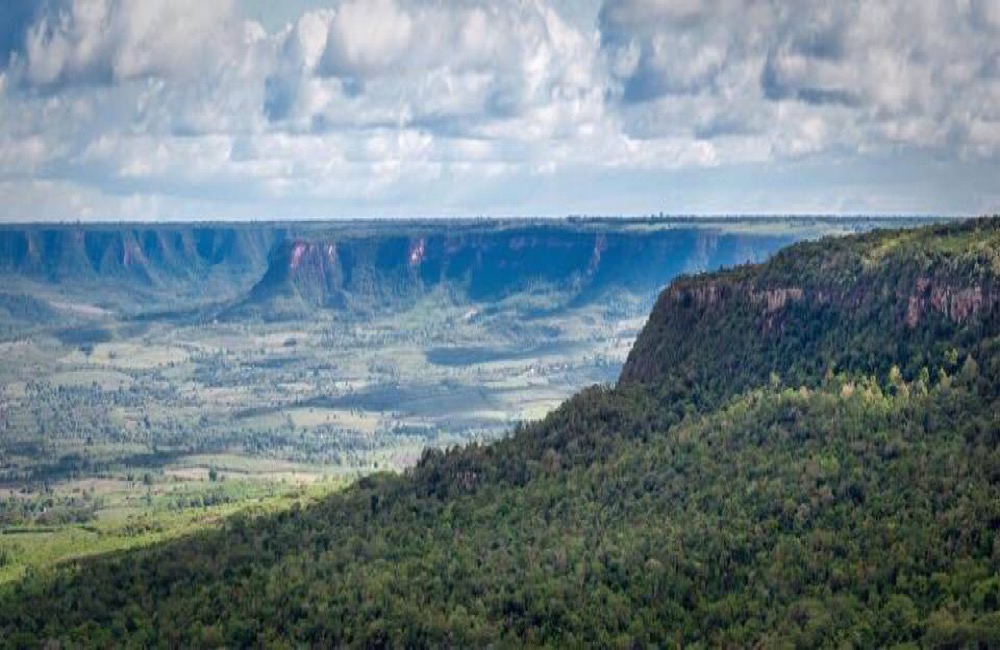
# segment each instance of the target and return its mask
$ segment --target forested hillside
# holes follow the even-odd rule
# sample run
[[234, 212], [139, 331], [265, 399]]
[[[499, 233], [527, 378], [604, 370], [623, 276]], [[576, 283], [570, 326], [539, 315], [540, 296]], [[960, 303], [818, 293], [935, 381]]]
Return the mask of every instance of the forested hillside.
[[816, 385], [831, 372], [870, 373], [885, 377], [895, 365], [906, 380], [935, 378], [969, 356], [982, 359], [991, 355], [1000, 316], [1000, 229], [996, 218], [903, 231], [878, 231], [862, 237], [830, 238], [786, 248], [764, 265], [747, 265], [730, 271], [677, 279], [660, 297], [623, 370], [622, 383], [641, 383], [664, 398], [690, 398], [698, 402], [731, 395], [773, 379], [788, 385]]
[[795, 245], [764, 264], [678, 280], [663, 292], [615, 388], [586, 389], [547, 417], [494, 444], [427, 453], [406, 475], [374, 475], [312, 507], [269, 516], [228, 519], [220, 528], [148, 549], [71, 563], [5, 588], [0, 597], [0, 640], [11, 647], [57, 641], [98, 645], [380, 644], [481, 646], [493, 642], [569, 645], [850, 645], [864, 647], [912, 643], [953, 647], [1000, 644], [1000, 218], [908, 231], [883, 232]]

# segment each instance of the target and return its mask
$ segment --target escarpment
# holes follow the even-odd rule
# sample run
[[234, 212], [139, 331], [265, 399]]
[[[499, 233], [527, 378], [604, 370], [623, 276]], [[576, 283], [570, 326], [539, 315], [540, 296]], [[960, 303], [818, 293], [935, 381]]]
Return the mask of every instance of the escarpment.
[[[696, 383], [723, 376], [731, 377], [735, 389], [773, 374], [790, 379], [821, 376], [825, 371], [885, 372], [894, 362], [912, 376], [924, 369], [949, 372], [944, 355], [951, 349], [967, 355], [984, 333], [996, 332], [1000, 326], [1000, 219], [994, 217], [951, 226], [932, 228], [893, 238], [882, 231], [833, 241], [801, 243], [784, 250], [766, 263], [700, 277], [681, 277], [662, 292], [646, 327], [633, 348], [620, 378], [623, 383], [659, 383], [666, 375]], [[922, 346], [933, 336], [952, 339], [953, 345]], [[805, 351], [793, 359], [784, 352], [793, 347]], [[974, 238], [983, 244], [962, 248], [963, 241]]]
[[[547, 293], [559, 299], [552, 308], [588, 301], [624, 289], [649, 300], [674, 276], [764, 259], [776, 250], [813, 232], [814, 224], [749, 233], [721, 222], [717, 225], [619, 220], [587, 221], [477, 221], [334, 223], [291, 222], [287, 223], [118, 225], [113, 224], [0, 226], [0, 275], [69, 289], [97, 284], [122, 290], [120, 295], [176, 296], [220, 305], [220, 319], [248, 314], [269, 318], [300, 317], [318, 310], [390, 311], [437, 290], [461, 300], [486, 303], [524, 292]], [[123, 310], [132, 308], [131, 300], [121, 301]]]
[[[591, 386], [539, 420], [491, 443], [425, 450], [417, 464], [402, 474], [379, 472], [313, 502], [297, 494], [293, 509], [254, 509], [202, 530], [142, 548], [62, 561], [50, 571], [31, 571], [0, 595], [0, 637], [15, 647], [136, 645], [205, 646], [581, 646], [1000, 647], [997, 529], [1000, 516], [1000, 336], [996, 298], [1000, 265], [1000, 218], [794, 245], [763, 264], [677, 280], [662, 292], [616, 387]], [[302, 298], [311, 286], [354, 302], [373, 292], [375, 280], [403, 296], [446, 284], [468, 295], [502, 295], [522, 279], [557, 281], [534, 266], [545, 255], [587, 287], [612, 265], [634, 263], [637, 249], [616, 252], [615, 237], [567, 239], [534, 233], [493, 241], [407, 232], [375, 241], [336, 237], [295, 238], [274, 250], [261, 300]], [[712, 239], [697, 240], [699, 264]]]
[[619, 289], [652, 296], [678, 273], [727, 266], [760, 259], [783, 244], [783, 236], [762, 236], [691, 230], [668, 230], [645, 232], [610, 229], [595, 231], [538, 227], [523, 227], [498, 230], [450, 233], [444, 230], [408, 234], [369, 236], [319, 236], [283, 241], [271, 254], [266, 274], [249, 293], [245, 306], [273, 305], [261, 310], [274, 314], [286, 309], [293, 313], [318, 309], [392, 309], [435, 290], [445, 290], [463, 301], [493, 302], [521, 292], [547, 292], [553, 296], [553, 308], [561, 303], [584, 302]]
[[32, 226], [0, 228], [0, 271], [51, 282], [119, 281], [126, 282], [137, 279], [156, 285], [201, 278], [214, 271], [241, 273], [261, 273], [266, 263], [267, 253], [284, 235], [284, 227], [274, 226], [171, 225], [125, 226], [108, 225], [84, 226]]
[[959, 286], [936, 282], [927, 278], [920, 278], [914, 292], [907, 296], [906, 323], [910, 328], [914, 328], [933, 311], [949, 319], [962, 323], [978, 317], [982, 314], [997, 310], [1000, 305], [1000, 288], [994, 285]]

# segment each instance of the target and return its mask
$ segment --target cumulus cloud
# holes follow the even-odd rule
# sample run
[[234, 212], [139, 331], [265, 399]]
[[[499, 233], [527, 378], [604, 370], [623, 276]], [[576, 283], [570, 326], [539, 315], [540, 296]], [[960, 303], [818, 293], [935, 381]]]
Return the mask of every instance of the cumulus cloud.
[[[945, 178], [936, 165], [1000, 168], [1000, 0], [848, 0], [844, 2], [757, 0], [510, 0], [317, 0], [283, 24], [260, 25], [248, 17], [248, 0], [4, 0], [0, 5], [0, 190], [25, 186], [17, 200], [0, 201], [0, 218], [21, 216], [26, 201], [36, 200], [49, 217], [74, 218], [76, 213], [143, 210], [189, 217], [194, 209], [231, 217], [264, 205], [286, 214], [481, 211], [528, 210], [541, 203], [558, 212], [628, 204], [621, 187], [658, 212], [655, 199], [694, 191], [688, 176], [677, 188], [664, 181], [697, 169], [704, 180], [734, 169], [769, 169], [782, 192], [798, 182], [786, 171], [806, 164], [830, 166], [829, 185], [819, 196], [833, 195], [840, 168], [924, 160], [930, 177]], [[971, 185], [946, 191], [969, 198], [963, 205], [990, 206], [998, 192], [983, 173], [950, 176]], [[599, 184], [601, 178], [610, 179], [601, 201], [578, 186]], [[900, 188], [887, 183], [885, 205], [898, 206]], [[872, 204], [840, 197], [832, 206]], [[771, 206], [777, 199], [769, 197], [752, 205]], [[869, 193], [855, 184], [843, 192]], [[64, 213], [51, 212], [63, 196]]]
[[995, 23], [1000, 4], [994, 0], [909, 2], [905, 1], [861, 0], [833, 3], [814, 1], [788, 3], [775, 0], [708, 0], [701, 2], [666, 0], [620, 0], [604, 3], [599, 17], [603, 50], [609, 61], [617, 100], [628, 117], [625, 129], [641, 138], [679, 131], [710, 140], [738, 135], [761, 138], [777, 156], [837, 147], [861, 151], [905, 145], [951, 155], [995, 156], [1000, 146], [992, 129], [1000, 119], [997, 101], [1000, 97], [996, 64], [1000, 49]]
[[[600, 118], [603, 107], [603, 83], [597, 63], [596, 35], [569, 26], [558, 13], [541, 2], [500, 2], [491, 6], [470, 2], [412, 2], [405, 5], [394, 0], [348, 0], [329, 10], [306, 13], [283, 35], [278, 66], [266, 82], [265, 114], [274, 122], [286, 121], [297, 128], [332, 129], [391, 125], [416, 126], [447, 135], [492, 135], [504, 120], [523, 120], [524, 137], [538, 137], [539, 130], [548, 134]], [[560, 119], [567, 110], [577, 119], [570, 121]], [[518, 128], [511, 128], [507, 136], [516, 137]]]
[[415, 35], [415, 17], [391, 0], [355, 0], [342, 4], [332, 16], [321, 61], [321, 71], [331, 75], [362, 79], [418, 63], [404, 58], [405, 54], [413, 48], [415, 43], [423, 44], [429, 42]]
[[[26, 83], [38, 86], [79, 83], [109, 84], [149, 76], [177, 77], [197, 75], [214, 66], [226, 65], [219, 55], [232, 54], [225, 46], [237, 44], [240, 35], [234, 29], [234, 6], [232, 0], [76, 0], [37, 3], [34, 11], [15, 9], [24, 4], [21, 0], [13, 0], [12, 23], [8, 28], [7, 42], [14, 52], [11, 65]], [[25, 16], [34, 20], [28, 26], [23, 25]]]

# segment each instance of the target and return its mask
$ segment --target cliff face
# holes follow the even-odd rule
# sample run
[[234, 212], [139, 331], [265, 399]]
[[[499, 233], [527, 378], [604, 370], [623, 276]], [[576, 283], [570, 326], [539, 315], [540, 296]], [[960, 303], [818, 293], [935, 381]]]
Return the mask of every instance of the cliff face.
[[[779, 314], [793, 303], [801, 303], [812, 309], [832, 305], [841, 310], [859, 309], [872, 300], [873, 296], [855, 291], [844, 291], [833, 288], [793, 286], [781, 287], [765, 287], [752, 282], [707, 281], [688, 284], [680, 282], [666, 289], [666, 300], [673, 303], [675, 308], [693, 309], [705, 313], [718, 309], [727, 309], [731, 302], [744, 301], [759, 308], [761, 317]], [[900, 313], [899, 321], [911, 329], [917, 328], [925, 318], [936, 316], [959, 323], [966, 323], [982, 315], [996, 310], [1000, 304], [1000, 289], [995, 284], [962, 286], [946, 278], [921, 277], [911, 286], [898, 286], [892, 290], [894, 297], [893, 310]], [[765, 318], [758, 321], [764, 325], [773, 324], [774, 319]]]
[[472, 301], [493, 301], [523, 290], [550, 288], [570, 293], [576, 300], [588, 300], [614, 287], [640, 292], [655, 292], [677, 274], [762, 259], [791, 240], [791, 236], [736, 235], [693, 229], [641, 233], [610, 229], [595, 232], [547, 227], [532, 227], [473, 232], [424, 232], [411, 235], [297, 239], [284, 242], [272, 253], [267, 273], [249, 294], [251, 303], [279, 297], [294, 298], [313, 308], [338, 308], [348, 305], [392, 305], [395, 300], [409, 300], [444, 285]]
[[978, 317], [983, 313], [994, 311], [1000, 303], [1000, 288], [994, 285], [985, 287], [978, 285], [963, 287], [950, 284], [946, 282], [937, 282], [932, 278], [919, 278], [914, 291], [907, 296], [906, 324], [911, 328], [915, 328], [932, 311], [957, 322], [964, 323]]
[[229, 273], [263, 273], [269, 249], [284, 236], [284, 228], [270, 227], [168, 226], [132, 227], [101, 226], [85, 227], [56, 226], [48, 227], [12, 227], [0, 229], [0, 272], [14, 274], [50, 282], [76, 282], [118, 280], [153, 285], [162, 285], [181, 280], [194, 280], [214, 271]]
[[[800, 244], [786, 249], [764, 264], [696, 278], [681, 278], [669, 286], [660, 296], [647, 325], [635, 344], [621, 375], [622, 383], [657, 383], [666, 379], [699, 382], [711, 375], [732, 377], [737, 382], [753, 383], [773, 372], [782, 377], [805, 376], [808, 369], [883, 371], [890, 351], [899, 352], [933, 336], [951, 340], [960, 353], [976, 333], [995, 332], [1000, 324], [1000, 217], [957, 225], [893, 233], [878, 232], [837, 241]], [[914, 375], [923, 366], [943, 368], [942, 356], [946, 346], [940, 345], [927, 352], [894, 355]], [[783, 349], [794, 346], [807, 350], [795, 360], [783, 354]], [[977, 246], [963, 246], [963, 241], [975, 239]], [[730, 341], [724, 349], [717, 346], [718, 340]]]

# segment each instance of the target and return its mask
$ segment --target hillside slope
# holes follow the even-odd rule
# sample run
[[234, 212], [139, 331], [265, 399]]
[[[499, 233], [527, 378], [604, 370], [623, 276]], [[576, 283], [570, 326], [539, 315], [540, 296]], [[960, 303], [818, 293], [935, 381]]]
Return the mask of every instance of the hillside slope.
[[726, 397], [775, 379], [790, 385], [814, 385], [833, 372], [886, 374], [896, 365], [907, 380], [952, 369], [968, 355], [982, 356], [1000, 327], [1000, 220], [995, 218], [903, 231], [878, 231], [860, 237], [828, 238], [787, 248], [762, 265], [750, 265], [719, 273], [677, 279], [660, 296], [622, 371], [621, 384], [641, 384], [661, 396]]
[[232, 519], [220, 529], [142, 551], [68, 563], [53, 573], [31, 576], [0, 596], [0, 639], [13, 646], [51, 639], [98, 645], [124, 640], [137, 645], [357, 644], [482, 645], [492, 642], [557, 644], [852, 645], [866, 647], [912, 642], [955, 647], [1000, 645], [1000, 322], [994, 297], [1000, 270], [1000, 218], [938, 228], [888, 232], [794, 246], [764, 265], [677, 281], [663, 293], [616, 387], [585, 390], [548, 417], [492, 445], [427, 453], [406, 476], [375, 475], [311, 508], [265, 517]]

